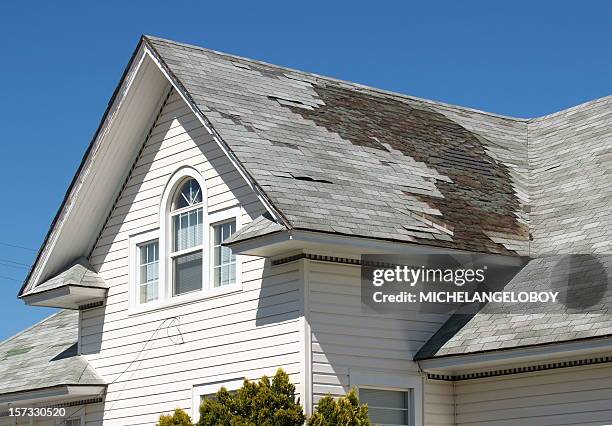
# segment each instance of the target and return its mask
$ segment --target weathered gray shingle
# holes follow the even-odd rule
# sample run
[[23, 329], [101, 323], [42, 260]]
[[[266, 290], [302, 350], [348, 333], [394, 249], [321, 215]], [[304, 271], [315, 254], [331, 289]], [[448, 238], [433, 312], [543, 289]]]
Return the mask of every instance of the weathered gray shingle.
[[477, 352], [512, 348], [611, 335], [612, 333], [612, 255], [558, 255], [534, 259], [505, 287], [504, 291], [533, 291], [538, 292], [559, 291], [559, 303], [524, 303], [519, 305], [507, 303], [491, 303], [483, 307], [480, 312], [473, 316], [459, 315], [452, 317], [420, 350], [414, 358], [420, 359]]
[[84, 287], [106, 288], [108, 287], [102, 278], [95, 272], [87, 259], [82, 257], [71, 264], [62, 272], [37, 286], [24, 295], [27, 296], [39, 293], [67, 285], [72, 285]]
[[526, 123], [522, 120], [506, 118], [386, 92], [152, 37], [145, 39], [202, 113], [212, 124], [244, 167], [292, 228], [402, 241], [491, 253], [526, 254], [528, 250]]
[[103, 385], [104, 381], [99, 377], [82, 356], [77, 355], [78, 323], [78, 311], [71, 311], [65, 310], [55, 314], [26, 330], [0, 343], [0, 394], [4, 394], [63, 385]]

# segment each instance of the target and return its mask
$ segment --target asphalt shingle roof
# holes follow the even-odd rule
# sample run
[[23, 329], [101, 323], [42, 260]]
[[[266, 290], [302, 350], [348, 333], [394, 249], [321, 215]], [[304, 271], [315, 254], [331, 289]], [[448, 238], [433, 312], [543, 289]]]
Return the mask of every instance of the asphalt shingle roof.
[[[198, 47], [147, 36], [144, 40], [197, 109], [207, 118], [251, 177], [286, 220], [287, 227], [508, 255], [560, 256], [612, 254], [611, 186], [608, 179], [612, 170], [612, 96], [537, 119], [516, 119], [411, 97], [229, 55]], [[607, 289], [600, 303], [581, 311], [562, 310], [551, 312], [538, 311], [506, 312], [504, 306], [488, 306], [473, 318], [452, 318], [418, 354], [423, 357], [491, 350], [612, 334]], [[553, 258], [534, 259], [509, 286], [546, 288]], [[237, 240], [282, 230], [282, 226], [261, 218], [230, 240]], [[607, 270], [609, 262], [601, 257], [593, 268]], [[594, 291], [587, 282], [581, 284], [587, 292]]]
[[420, 350], [414, 358], [419, 359], [521, 347], [612, 335], [612, 276], [612, 255], [550, 255], [531, 260], [503, 290], [516, 292], [529, 291], [541, 292], [559, 291], [559, 303], [524, 303], [519, 305], [508, 303], [488, 303], [476, 315], [458, 315], [450, 318], [430, 340]]
[[61, 273], [47, 280], [35, 287], [25, 295], [31, 295], [68, 285], [74, 285], [84, 287], [106, 288], [108, 287], [102, 278], [95, 272], [87, 259], [83, 257], [81, 257], [71, 264]]
[[145, 41], [177, 80], [200, 111], [212, 124], [250, 175], [293, 228], [418, 243], [484, 252], [510, 254], [526, 254], [528, 246], [526, 179], [527, 163], [525, 123], [519, 120], [501, 117], [399, 95], [152, 37], [145, 37]]
[[103, 385], [104, 381], [99, 377], [82, 356], [77, 355], [78, 323], [78, 311], [72, 311], [64, 310], [51, 316], [30, 328], [0, 343], [0, 394], [4, 394], [63, 385]]

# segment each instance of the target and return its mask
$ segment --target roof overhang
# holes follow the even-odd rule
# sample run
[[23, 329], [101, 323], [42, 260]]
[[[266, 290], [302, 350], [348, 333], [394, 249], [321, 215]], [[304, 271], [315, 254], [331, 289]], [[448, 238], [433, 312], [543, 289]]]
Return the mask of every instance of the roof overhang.
[[27, 305], [36, 306], [52, 307], [68, 309], [79, 309], [79, 307], [86, 305], [94, 304], [105, 300], [108, 288], [82, 286], [70, 284], [36, 293], [28, 294], [21, 297]]
[[31, 289], [58, 272], [72, 260], [81, 256], [88, 256], [106, 220], [112, 202], [117, 196], [145, 137], [164, 99], [164, 95], [170, 88], [170, 83], [154, 61], [145, 44], [141, 41], [135, 51], [111, 100], [99, 126], [85, 154], [78, 170], [52, 223], [32, 269], [19, 294], [24, 295]]
[[97, 397], [101, 397], [106, 391], [106, 385], [59, 385], [57, 386], [20, 391], [4, 394], [0, 394], [0, 407], [16, 404], [23, 406], [44, 402], [46, 404], [53, 403], [66, 402], [70, 401]]
[[560, 342], [509, 349], [470, 353], [472, 354], [451, 355], [418, 360], [417, 361], [422, 370], [428, 373], [444, 375], [455, 375], [470, 372], [512, 367], [518, 365], [532, 364], [542, 361], [573, 359], [596, 356], [605, 354], [609, 355], [612, 350], [612, 336], [592, 338], [564, 342]]
[[[301, 250], [327, 252], [339, 252], [356, 255], [367, 254], [456, 254], [463, 253], [473, 254], [475, 253], [454, 249], [444, 248], [414, 243], [370, 238], [297, 229], [279, 231], [226, 244], [235, 254], [265, 257], [273, 257]], [[491, 254], [487, 256], [512, 260], [514, 256], [497, 255]], [[521, 262], [520, 257], [516, 256], [516, 261]]]

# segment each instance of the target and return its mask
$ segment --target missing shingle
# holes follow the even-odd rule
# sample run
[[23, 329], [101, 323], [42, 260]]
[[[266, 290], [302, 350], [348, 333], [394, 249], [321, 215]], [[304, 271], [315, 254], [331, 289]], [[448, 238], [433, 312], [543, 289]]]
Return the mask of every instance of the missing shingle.
[[277, 172], [272, 175], [280, 178], [289, 179], [293, 179], [301, 181], [312, 182], [331, 184], [335, 183], [326, 179], [305, 175], [298, 175], [290, 172], [284, 173], [286, 172]]
[[372, 140], [375, 147], [379, 149], [383, 150], [387, 152], [391, 152], [389, 148], [385, 144], [381, 143], [379, 139], [376, 137], [370, 137], [370, 140]]
[[294, 179], [302, 181], [317, 182], [322, 183], [333, 184], [333, 182], [325, 179], [320, 179], [314, 178], [310, 176], [300, 176], [292, 175]]
[[249, 70], [253, 69], [248, 65], [240, 62], [239, 62], [233, 61], [231, 62], [235, 67]]
[[295, 107], [309, 110], [313, 110], [312, 106], [306, 104], [299, 100], [286, 99], [284, 98], [271, 95], [268, 96], [269, 99], [277, 101], [280, 105], [285, 106]]
[[288, 148], [292, 149], [299, 150], [299, 148], [297, 145], [290, 143], [280, 141], [276, 141], [272, 140], [273, 141], [270, 141], [272, 145]]

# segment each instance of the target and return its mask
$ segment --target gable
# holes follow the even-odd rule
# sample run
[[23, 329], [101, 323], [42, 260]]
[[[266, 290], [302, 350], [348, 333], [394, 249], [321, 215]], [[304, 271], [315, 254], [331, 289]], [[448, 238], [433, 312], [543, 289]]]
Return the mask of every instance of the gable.
[[190, 167], [200, 174], [204, 181], [208, 215], [237, 207], [241, 208], [248, 221], [266, 211], [258, 198], [206, 129], [175, 90], [171, 89], [167, 95], [152, 127], [130, 170], [129, 175], [110, 213], [90, 255], [90, 263], [105, 279], [111, 287], [110, 297], [119, 290], [112, 288], [114, 284], [127, 284], [127, 265], [129, 237], [160, 228], [160, 207], [164, 192], [173, 174], [181, 168]]

